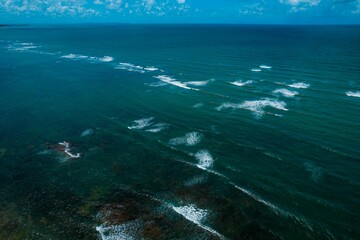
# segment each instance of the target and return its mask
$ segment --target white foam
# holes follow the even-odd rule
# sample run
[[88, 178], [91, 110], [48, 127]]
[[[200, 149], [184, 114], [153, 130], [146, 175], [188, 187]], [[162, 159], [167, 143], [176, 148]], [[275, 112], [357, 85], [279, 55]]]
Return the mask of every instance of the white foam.
[[255, 117], [259, 118], [263, 116], [265, 113], [265, 108], [270, 107], [280, 110], [284, 111], [288, 111], [288, 109], [286, 109], [286, 103], [282, 101], [279, 101], [274, 99], [264, 98], [265, 99], [250, 101], [244, 101], [244, 102], [240, 104], [230, 103], [224, 103], [218, 107], [216, 108], [219, 112], [220, 111], [225, 108], [225, 109], [229, 108], [238, 109], [244, 109], [252, 111], [254, 113]]
[[144, 67], [136, 65], [129, 63], [119, 63], [119, 65], [115, 67], [115, 69], [126, 70], [132, 72], [136, 72], [145, 73]]
[[114, 60], [113, 57], [109, 56], [105, 56], [101, 58], [99, 58], [100, 61], [105, 62], [112, 62]]
[[153, 128], [145, 130], [148, 132], [155, 133], [165, 130], [167, 127], [168, 129], [169, 124], [163, 123], [160, 123], [152, 125]]
[[61, 56], [61, 58], [74, 59], [85, 59], [89, 58], [88, 56], [76, 54], [67, 54], [69, 55], [65, 55]]
[[280, 94], [284, 96], [284, 97], [288, 97], [288, 98], [296, 96], [299, 93], [296, 91], [291, 91], [287, 89], [283, 88], [282, 89], [278, 89], [273, 91], [273, 93], [278, 94]]
[[353, 91], [350, 91], [346, 92], [346, 95], [352, 97], [360, 97], [360, 91], [352, 92]]
[[194, 105], [193, 104], [193, 108], [200, 108], [204, 106], [204, 104], [202, 103], [198, 103]]
[[200, 133], [196, 132], [189, 132], [191, 133], [187, 133], [185, 136], [181, 137], [174, 138], [169, 141], [170, 144], [173, 145], [180, 145], [193, 146], [199, 143], [200, 143], [202, 136]]
[[85, 137], [90, 135], [94, 133], [94, 130], [92, 129], [87, 129], [83, 131], [80, 136], [83, 137]]
[[190, 81], [185, 83], [186, 85], [199, 86], [203, 86], [207, 85], [209, 81]]
[[155, 67], [145, 67], [144, 69], [148, 71], [158, 71], [159, 69]]
[[71, 150], [70, 143], [65, 141], [63, 142], [59, 142], [59, 145], [61, 145], [65, 147], [65, 148], [64, 152], [69, 156], [72, 158], [80, 158], [81, 154], [79, 153], [74, 154], [70, 152]]
[[194, 88], [188, 87], [186, 83], [183, 83], [175, 79], [165, 75], [160, 75], [158, 76], [153, 77], [158, 79], [159, 79], [159, 80], [172, 85], [182, 88], [192, 90], [199, 90]]
[[301, 89], [305, 89], [311, 86], [310, 85], [310, 84], [305, 83], [301, 82], [297, 83], [290, 84], [287, 86], [294, 88]]
[[255, 194], [235, 184], [231, 182], [229, 184], [233, 185], [234, 187], [244, 193], [252, 198], [258, 202], [259, 202], [269, 207], [275, 211], [275, 212], [280, 213], [284, 215], [288, 215], [289, 214], [280, 209], [276, 206], [264, 200]]
[[251, 70], [251, 71], [256, 72], [261, 72], [262, 70], [258, 68], [254, 68], [252, 69]]
[[159, 81], [161, 82], [152, 83], [148, 84], [147, 83], [144, 85], [147, 85], [151, 87], [161, 87], [167, 85], [167, 83], [163, 82]]
[[193, 177], [185, 182], [184, 185], [188, 187], [204, 183], [207, 179], [207, 176], [205, 175], [199, 175], [201, 176], [197, 176]]
[[266, 65], [260, 65], [259, 67], [263, 69], [270, 69], [273, 67]]
[[207, 169], [212, 167], [213, 165], [214, 160], [210, 153], [206, 150], [200, 150], [195, 154], [195, 158], [199, 161], [198, 162], [197, 166], [202, 169]]
[[249, 80], [247, 81], [238, 81], [230, 82], [230, 84], [241, 87], [242, 86], [247, 85], [253, 83], [253, 81]]
[[188, 206], [184, 206], [178, 207], [172, 206], [172, 209], [176, 212], [181, 215], [186, 219], [190, 221], [198, 226], [203, 229], [217, 236], [221, 239], [225, 239], [225, 237], [221, 235], [221, 234], [209, 227], [208, 227], [202, 223], [206, 218], [208, 214], [207, 210], [197, 208], [195, 205], [186, 205]]
[[304, 166], [306, 170], [307, 171], [311, 174], [311, 178], [315, 181], [319, 181], [322, 176], [323, 172], [322, 173], [322, 168], [316, 165], [314, 164], [316, 163], [311, 162], [307, 162], [303, 164], [305, 165]]
[[109, 225], [111, 226], [101, 225], [96, 227], [96, 231], [98, 231], [100, 235], [102, 240], [132, 240], [139, 239], [140, 225], [136, 219], [135, 221], [126, 223], [119, 225]]
[[132, 126], [128, 126], [128, 129], [136, 129], [138, 130], [143, 129], [151, 125], [152, 124], [152, 120], [155, 118], [152, 117], [148, 117], [150, 118], [145, 118], [137, 120], [135, 120], [133, 125]]

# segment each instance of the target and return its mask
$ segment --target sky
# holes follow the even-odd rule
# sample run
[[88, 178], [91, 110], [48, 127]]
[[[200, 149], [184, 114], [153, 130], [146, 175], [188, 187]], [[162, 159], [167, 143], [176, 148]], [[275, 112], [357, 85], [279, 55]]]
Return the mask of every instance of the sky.
[[38, 23], [42, 24], [53, 23], [205, 23], [260, 24], [360, 24], [360, 0], [238, 0], [0, 0], [0, 23], [31, 24]]

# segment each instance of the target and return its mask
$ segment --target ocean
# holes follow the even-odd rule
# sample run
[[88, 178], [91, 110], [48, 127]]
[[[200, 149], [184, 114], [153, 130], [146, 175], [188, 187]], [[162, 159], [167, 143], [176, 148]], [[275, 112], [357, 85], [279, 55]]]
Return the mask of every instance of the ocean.
[[61, 25], [7, 26], [0, 29], [0, 239], [98, 239], [105, 240], [140, 239], [360, 239], [360, 26], [202, 25], [86, 25]]

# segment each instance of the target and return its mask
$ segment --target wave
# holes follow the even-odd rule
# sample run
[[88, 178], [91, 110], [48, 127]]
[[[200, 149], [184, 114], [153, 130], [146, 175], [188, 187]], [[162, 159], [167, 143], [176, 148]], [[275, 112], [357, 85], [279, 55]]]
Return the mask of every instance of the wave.
[[136, 65], [129, 63], [119, 63], [119, 65], [115, 67], [115, 69], [126, 70], [132, 72], [136, 72], [145, 73], [144, 67]]
[[128, 129], [134, 129], [138, 130], [143, 129], [153, 124], [152, 123], [152, 122], [154, 118], [152, 117], [148, 117], [150, 118], [145, 118], [137, 120], [135, 120], [133, 125], [132, 126], [128, 126]]
[[260, 65], [259, 67], [263, 69], [270, 69], [273, 67], [266, 65]]
[[87, 129], [83, 131], [80, 136], [83, 137], [85, 137], [93, 134], [94, 132], [94, 130], [92, 129]]
[[210, 153], [206, 150], [200, 150], [195, 154], [195, 158], [199, 161], [198, 162], [197, 166], [202, 169], [207, 169], [212, 167], [214, 162], [214, 160]]
[[202, 103], [198, 103], [194, 105], [193, 104], [193, 108], [200, 108], [204, 106], [204, 104]]
[[168, 129], [169, 124], [165, 123], [160, 123], [152, 125], [152, 128], [150, 129], [145, 130], [148, 132], [155, 133], [165, 130], [167, 127]]
[[288, 86], [294, 88], [302, 89], [306, 89], [306, 88], [310, 87], [310, 84], [305, 83], [301, 82], [297, 83], [295, 83], [287, 85]]
[[253, 72], [261, 72], [262, 70], [258, 68], [249, 69]]
[[159, 69], [155, 67], [145, 67], [144, 70], [151, 71], [158, 71]]
[[180, 145], [193, 146], [199, 143], [200, 143], [202, 136], [200, 133], [196, 132], [189, 132], [191, 133], [187, 133], [185, 136], [181, 137], [174, 138], [169, 141], [170, 144], [173, 145]]
[[192, 90], [197, 90], [199, 89], [192, 88], [186, 85], [188, 84], [184, 83], [183, 83], [175, 79], [165, 75], [160, 75], [158, 76], [154, 76], [154, 78], [156, 78], [163, 82], [176, 86], [182, 88]]
[[265, 108], [271, 107], [280, 110], [285, 111], [289, 111], [286, 107], [286, 103], [282, 101], [278, 101], [274, 99], [265, 98], [265, 99], [250, 101], [244, 101], [244, 102], [240, 104], [230, 103], [224, 103], [218, 107], [216, 108], [219, 112], [223, 109], [231, 108], [236, 109], [244, 109], [252, 111], [256, 118], [261, 118], [265, 113]]
[[238, 81], [230, 82], [230, 84], [241, 87], [242, 86], [247, 85], [253, 83], [253, 81], [249, 80], [247, 81]]
[[353, 91], [350, 91], [346, 92], [346, 95], [352, 97], [360, 97], [360, 91], [352, 92]]
[[203, 86], [207, 85], [209, 81], [188, 81], [190, 82], [185, 82], [186, 85], [199, 86]]
[[304, 163], [305, 170], [307, 171], [311, 174], [311, 178], [316, 182], [320, 180], [323, 174], [322, 168], [316, 165], [312, 162], [308, 162]]
[[100, 61], [105, 62], [111, 62], [115, 59], [113, 57], [109, 56], [106, 56], [99, 58]]
[[131, 222], [130, 222], [119, 225], [110, 225], [112, 226], [101, 225], [96, 227], [96, 231], [98, 231], [100, 235], [102, 240], [132, 240], [139, 239], [138, 236], [141, 229], [141, 225], [136, 220]]
[[225, 239], [226, 238], [215, 230], [207, 226], [202, 223], [206, 218], [208, 214], [207, 210], [197, 208], [195, 205], [185, 205], [187, 206], [182, 206], [178, 207], [172, 206], [172, 209], [176, 212], [181, 215], [186, 219], [190, 221], [198, 226], [203, 229], [217, 236], [221, 239]]
[[90, 57], [88, 56], [77, 54], [68, 54], [66, 55], [61, 56], [61, 58], [72, 59], [78, 59], [76, 60], [82, 59], [86, 59]]
[[285, 97], [290, 97], [288, 98], [296, 96], [299, 93], [296, 91], [291, 91], [287, 89], [283, 88], [282, 89], [278, 89], [273, 91], [273, 93], [277, 94], [281, 94]]

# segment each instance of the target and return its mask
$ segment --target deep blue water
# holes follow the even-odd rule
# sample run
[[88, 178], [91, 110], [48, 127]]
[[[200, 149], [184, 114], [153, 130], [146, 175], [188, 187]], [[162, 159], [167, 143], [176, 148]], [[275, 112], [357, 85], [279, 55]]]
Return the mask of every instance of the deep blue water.
[[[226, 25], [85, 25], [81, 26], [36, 26], [0, 28], [0, 239], [282, 239], [360, 239], [360, 233], [360, 26], [248, 26]], [[70, 141], [69, 150], [57, 143]], [[81, 153], [79, 158], [71, 158], [69, 154]]]

